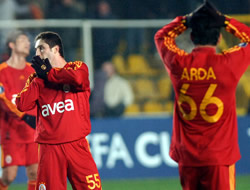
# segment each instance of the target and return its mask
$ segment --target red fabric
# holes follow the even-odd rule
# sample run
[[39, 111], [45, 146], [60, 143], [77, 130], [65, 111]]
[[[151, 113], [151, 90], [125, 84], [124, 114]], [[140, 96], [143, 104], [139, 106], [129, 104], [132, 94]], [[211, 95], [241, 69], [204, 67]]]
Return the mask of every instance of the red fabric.
[[[176, 37], [187, 29], [182, 23], [184, 17], [177, 17], [176, 19], [158, 31], [155, 36], [155, 41], [157, 49], [162, 59], [172, 81], [175, 93], [175, 103], [173, 121], [173, 132], [170, 150], [170, 156], [181, 165], [186, 166], [228, 165], [231, 165], [241, 158], [238, 143], [238, 138], [236, 108], [235, 93], [237, 84], [240, 78], [248, 66], [250, 58], [250, 47], [247, 43], [243, 46], [237, 46], [230, 50], [221, 54], [216, 54], [215, 49], [211, 47], [197, 47], [191, 53], [187, 53], [176, 46], [175, 41]], [[243, 41], [248, 42], [250, 38], [250, 29], [245, 25], [240, 23], [232, 18], [226, 29], [232, 33]]]
[[40, 144], [39, 155], [39, 164], [37, 181], [37, 185], [36, 189], [38, 190], [44, 186], [48, 189], [67, 189], [67, 176], [72, 185], [73, 189], [82, 190], [92, 189], [97, 190], [101, 190], [101, 183], [98, 171], [94, 161], [89, 150], [89, 146], [87, 140], [84, 138], [73, 142], [55, 145]]
[[[16, 95], [22, 90], [29, 75], [34, 72], [33, 68], [27, 63], [25, 68], [20, 70], [13, 68], [9, 66], [5, 63], [0, 64], [0, 88], [5, 89], [0, 92], [0, 115], [1, 137], [1, 143], [7, 143], [11, 142], [20, 143], [29, 143], [34, 142], [34, 129], [28, 126], [25, 122], [20, 119], [24, 113], [19, 112], [16, 108], [15, 103], [14, 105]], [[26, 113], [33, 115], [36, 115], [35, 109]]]
[[36, 188], [36, 181], [28, 181], [27, 187], [28, 185], [27, 190], [35, 190]]
[[193, 167], [184, 167], [180, 166], [179, 169], [181, 184], [183, 188], [183, 190], [219, 190], [217, 189], [226, 190], [235, 190], [235, 169], [234, 165], [230, 166], [215, 166]]
[[1, 145], [2, 153], [2, 167], [15, 166], [28, 166], [32, 164], [34, 164], [38, 162], [38, 147], [37, 143], [28, 143], [24, 144], [24, 143], [19, 144], [15, 143], [7, 143]]
[[87, 66], [81, 62], [71, 62], [66, 64], [64, 68], [60, 69], [56, 69], [54, 68], [49, 72], [48, 77], [49, 82], [44, 82], [41, 78], [32, 77], [27, 81], [26, 86], [16, 99], [18, 109], [22, 111], [26, 111], [31, 109], [38, 105], [38, 120], [35, 138], [35, 142], [42, 143], [55, 144], [69, 142], [80, 139], [86, 136], [90, 133], [91, 129], [89, 105], [90, 87], [89, 88], [88, 71]]
[[0, 190], [8, 190], [8, 186], [3, 184], [1, 177], [0, 179]]

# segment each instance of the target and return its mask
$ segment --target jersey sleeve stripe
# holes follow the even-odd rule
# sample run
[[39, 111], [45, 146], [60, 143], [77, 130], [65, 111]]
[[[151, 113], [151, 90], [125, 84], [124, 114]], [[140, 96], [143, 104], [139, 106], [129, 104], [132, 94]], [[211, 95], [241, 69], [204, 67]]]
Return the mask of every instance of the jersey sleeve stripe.
[[70, 62], [68, 63], [68, 67], [64, 68], [67, 70], [71, 70], [70, 69], [76, 70], [79, 69], [82, 65], [83, 63], [80, 61], [76, 61], [74, 62]]
[[25, 84], [25, 85], [21, 92], [17, 94], [17, 98], [20, 98], [21, 94], [27, 91], [31, 83], [36, 76], [36, 73], [32, 73], [29, 77]]
[[180, 25], [176, 27], [171, 31], [169, 31], [167, 36], [164, 37], [164, 44], [166, 47], [166, 48], [175, 53], [176, 53], [181, 56], [185, 55], [189, 54], [188, 53], [181, 49], [177, 47], [175, 40], [175, 38], [185, 31], [186, 29], [185, 25], [183, 24]]
[[245, 32], [241, 32], [234, 26], [230, 23], [229, 22], [226, 28], [226, 30], [242, 40], [242, 42], [250, 42], [250, 38], [249, 37]]

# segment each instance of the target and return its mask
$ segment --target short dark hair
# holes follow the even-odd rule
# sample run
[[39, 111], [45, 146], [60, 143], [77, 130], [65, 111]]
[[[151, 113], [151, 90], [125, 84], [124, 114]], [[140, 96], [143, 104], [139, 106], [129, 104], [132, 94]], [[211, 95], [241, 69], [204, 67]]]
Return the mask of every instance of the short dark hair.
[[52, 48], [57, 45], [59, 46], [59, 52], [62, 57], [64, 57], [64, 52], [63, 47], [62, 40], [59, 34], [55, 32], [47, 31], [46, 32], [42, 32], [36, 36], [35, 41], [35, 42], [40, 39], [41, 40], [42, 40], [49, 45], [50, 48]]
[[198, 17], [192, 18], [192, 25], [191, 38], [194, 44], [197, 45], [217, 45], [219, 39], [220, 33], [220, 27], [211, 27], [211, 22], [212, 22], [211, 18], [208, 17], [210, 16], [202, 16]]
[[16, 43], [17, 38], [21, 35], [29, 36], [28, 35], [24, 30], [14, 30], [10, 32], [9, 33], [6, 40], [6, 46], [8, 54], [9, 55], [11, 55], [12, 50], [9, 46], [9, 43], [14, 42], [12, 43]]

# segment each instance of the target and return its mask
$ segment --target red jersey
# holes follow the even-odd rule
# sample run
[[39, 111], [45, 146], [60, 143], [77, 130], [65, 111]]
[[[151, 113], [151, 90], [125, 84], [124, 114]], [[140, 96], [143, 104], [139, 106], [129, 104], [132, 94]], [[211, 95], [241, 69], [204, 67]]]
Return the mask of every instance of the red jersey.
[[245, 25], [233, 19], [227, 21], [226, 30], [242, 40], [244, 43], [220, 54], [216, 54], [215, 49], [211, 47], [195, 47], [191, 53], [187, 53], [176, 46], [175, 38], [187, 29], [183, 24], [184, 17], [178, 17], [155, 34], [155, 41], [157, 49], [171, 78], [175, 93], [175, 103], [173, 119], [173, 131], [170, 149], [170, 156], [181, 165], [186, 166], [230, 165], [240, 159], [240, 153], [238, 143], [237, 123], [235, 94], [238, 81], [247, 68], [250, 61], [250, 46], [247, 44], [250, 39], [250, 29]]
[[[27, 79], [32, 72], [35, 72], [28, 62], [24, 69], [16, 69], [11, 67], [5, 62], [0, 65], [0, 124], [1, 144], [6, 143], [12, 142], [19, 143], [29, 143], [34, 142], [34, 132], [36, 131], [26, 124], [21, 118], [25, 113], [18, 111], [15, 104], [15, 100], [17, 95], [23, 88]], [[35, 111], [33, 110], [27, 114], [36, 115]]]
[[24, 111], [30, 110], [37, 105], [37, 124], [35, 137], [35, 141], [39, 143], [56, 144], [74, 141], [82, 138], [86, 136], [90, 133], [91, 129], [89, 105], [90, 88], [89, 83], [87, 66], [82, 62], [76, 61], [78, 62], [69, 62], [62, 69], [52, 68], [48, 74], [48, 81], [45, 81], [33, 75], [31, 75], [27, 82], [25, 87], [16, 99], [16, 103], [19, 110]]

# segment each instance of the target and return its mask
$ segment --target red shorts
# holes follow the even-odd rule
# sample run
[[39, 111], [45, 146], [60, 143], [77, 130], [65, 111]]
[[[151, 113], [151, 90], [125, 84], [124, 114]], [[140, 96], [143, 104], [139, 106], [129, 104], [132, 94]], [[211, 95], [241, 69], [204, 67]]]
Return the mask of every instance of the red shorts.
[[39, 160], [37, 182], [36, 190], [43, 189], [47, 189], [51, 190], [56, 189], [67, 189], [67, 176], [73, 188], [73, 189], [82, 190], [101, 190], [101, 182], [99, 174], [95, 163], [90, 152], [89, 145], [86, 139], [85, 138], [68, 143], [52, 145], [46, 144], [39, 144]]
[[2, 153], [1, 160], [1, 164], [3, 168], [9, 166], [28, 166], [33, 164], [38, 163], [38, 147], [37, 143], [7, 143], [1, 145], [1, 155]]
[[230, 190], [235, 190], [235, 165], [230, 165], [232, 166], [213, 166], [195, 167], [191, 167], [179, 166], [179, 170], [181, 183], [183, 190]]

